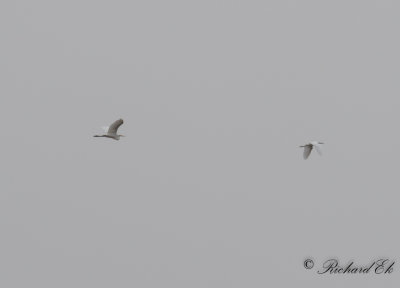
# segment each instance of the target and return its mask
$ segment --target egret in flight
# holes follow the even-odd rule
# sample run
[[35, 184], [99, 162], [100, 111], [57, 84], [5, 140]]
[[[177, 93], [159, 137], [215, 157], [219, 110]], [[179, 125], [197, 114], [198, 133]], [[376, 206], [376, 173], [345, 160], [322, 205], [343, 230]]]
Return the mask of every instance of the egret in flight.
[[118, 135], [117, 132], [118, 128], [124, 123], [123, 120], [124, 119], [119, 119], [112, 123], [110, 127], [103, 127], [107, 133], [108, 134], [100, 135], [95, 135], [92, 137], [104, 137], [111, 138], [115, 140], [119, 140], [121, 138], [119, 137], [124, 137], [124, 135]]
[[313, 148], [315, 147], [316, 151], [317, 149], [318, 154], [322, 155], [322, 151], [320, 145], [325, 143], [313, 141], [309, 143], [299, 147], [304, 148], [303, 157], [305, 159], [307, 159], [309, 156]]

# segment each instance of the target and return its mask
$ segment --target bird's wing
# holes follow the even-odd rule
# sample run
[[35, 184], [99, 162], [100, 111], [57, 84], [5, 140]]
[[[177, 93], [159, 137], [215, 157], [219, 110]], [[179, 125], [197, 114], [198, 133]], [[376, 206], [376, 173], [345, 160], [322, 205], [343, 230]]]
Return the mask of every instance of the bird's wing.
[[123, 119], [118, 119], [120, 120], [117, 120], [113, 123], [112, 124], [109, 128], [108, 130], [108, 134], [116, 134], [118, 129], [123, 123]]
[[321, 147], [318, 143], [313, 145], [316, 149], [316, 150], [320, 156], [321, 154], [322, 156], [322, 151]]
[[304, 147], [303, 158], [306, 159], [308, 158], [312, 150], [312, 145], [305, 145]]

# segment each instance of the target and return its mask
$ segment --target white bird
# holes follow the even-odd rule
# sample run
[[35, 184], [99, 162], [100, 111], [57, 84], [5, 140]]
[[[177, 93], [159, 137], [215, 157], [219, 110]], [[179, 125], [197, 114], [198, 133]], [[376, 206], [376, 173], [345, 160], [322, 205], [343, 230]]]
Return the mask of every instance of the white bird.
[[309, 143], [299, 147], [303, 148], [304, 146], [303, 158], [306, 159], [308, 158], [313, 148], [315, 147], [315, 148], [320, 155], [322, 155], [322, 151], [320, 145], [325, 143], [313, 141]]
[[121, 136], [122, 137], [126, 137], [123, 135], [118, 135], [117, 132], [118, 128], [124, 123], [123, 119], [119, 119], [112, 123], [110, 127], [103, 127], [107, 133], [108, 134], [100, 135], [95, 135], [92, 137], [104, 137], [111, 138], [115, 140], [119, 140]]

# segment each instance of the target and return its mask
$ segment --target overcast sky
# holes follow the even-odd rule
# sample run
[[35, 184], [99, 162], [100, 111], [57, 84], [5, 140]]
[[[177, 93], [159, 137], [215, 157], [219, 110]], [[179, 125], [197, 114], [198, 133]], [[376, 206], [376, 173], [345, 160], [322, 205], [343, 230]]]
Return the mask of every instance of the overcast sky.
[[[318, 275], [317, 271], [327, 259], [336, 258], [344, 265], [352, 261], [363, 267], [382, 257], [397, 262], [400, 251], [399, 210], [400, 116], [399, 112], [400, 78], [399, 2], [395, 1], [340, 0], [332, 1], [252, 1], [189, 0], [119, 1], [82, 0], [56, 1], [3, 0], [0, 4], [0, 120], [3, 125], [1, 134], [0, 251], [0, 286], [9, 288], [134, 287], [146, 288], [341, 287], [393, 287], [400, 282], [400, 263], [396, 263], [391, 275]], [[119, 141], [91, 137], [119, 118], [125, 119], [119, 132], [127, 136]], [[322, 158], [314, 151], [306, 162], [299, 146], [313, 140], [324, 141]], [[302, 265], [307, 256], [315, 260], [315, 268], [307, 271]]]

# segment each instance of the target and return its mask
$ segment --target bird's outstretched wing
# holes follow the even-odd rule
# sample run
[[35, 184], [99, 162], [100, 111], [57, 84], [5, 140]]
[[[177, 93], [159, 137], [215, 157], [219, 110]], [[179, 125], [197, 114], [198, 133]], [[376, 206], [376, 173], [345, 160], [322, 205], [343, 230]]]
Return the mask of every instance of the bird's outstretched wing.
[[303, 154], [303, 158], [306, 159], [308, 158], [312, 150], [312, 147], [314, 146], [310, 145], [305, 145], [304, 148]]
[[318, 152], [319, 155], [322, 155], [322, 150], [320, 145], [318, 144], [314, 144], [314, 148], [315, 147], [317, 152]]
[[108, 134], [116, 135], [114, 134], [116, 134], [119, 127], [124, 123], [123, 120], [124, 119], [119, 119], [117, 120], [113, 123], [111, 125], [108, 130]]

